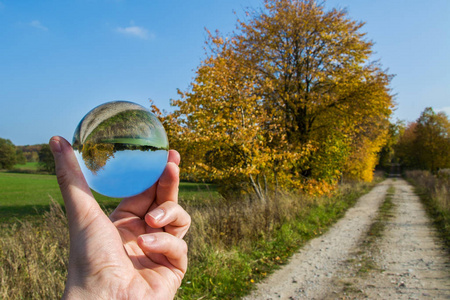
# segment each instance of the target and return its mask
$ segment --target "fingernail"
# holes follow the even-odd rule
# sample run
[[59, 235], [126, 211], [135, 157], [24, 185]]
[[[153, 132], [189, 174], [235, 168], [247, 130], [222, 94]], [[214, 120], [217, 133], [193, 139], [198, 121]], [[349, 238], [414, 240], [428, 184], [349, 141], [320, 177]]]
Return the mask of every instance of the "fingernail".
[[53, 153], [61, 153], [61, 145], [59, 140], [55, 138], [52, 138], [49, 143], [49, 145]]
[[156, 239], [156, 237], [152, 235], [141, 235], [142, 240], [144, 243], [145, 244], [149, 244], [153, 243]]
[[165, 211], [159, 208], [156, 209], [150, 212], [149, 213], [150, 216], [157, 221], [161, 219], [165, 214]]

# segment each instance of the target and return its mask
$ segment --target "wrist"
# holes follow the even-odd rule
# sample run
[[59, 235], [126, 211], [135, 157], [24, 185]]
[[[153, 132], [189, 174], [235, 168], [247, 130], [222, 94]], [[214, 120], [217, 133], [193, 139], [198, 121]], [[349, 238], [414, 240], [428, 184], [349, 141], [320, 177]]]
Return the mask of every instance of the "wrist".
[[62, 297], [62, 300], [67, 300], [86, 299], [92, 299], [93, 297], [89, 295], [86, 291], [81, 288], [77, 287], [70, 287], [66, 286], [66, 288]]

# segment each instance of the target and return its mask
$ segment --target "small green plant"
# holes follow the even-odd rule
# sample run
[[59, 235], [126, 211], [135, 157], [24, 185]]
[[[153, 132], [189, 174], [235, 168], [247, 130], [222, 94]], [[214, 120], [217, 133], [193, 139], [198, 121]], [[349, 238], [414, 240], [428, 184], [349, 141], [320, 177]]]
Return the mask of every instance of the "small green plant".
[[383, 202], [378, 211], [377, 219], [372, 224], [368, 232], [368, 237], [365, 244], [372, 245], [376, 238], [380, 238], [383, 234], [386, 226], [386, 222], [392, 215], [392, 208], [394, 207], [394, 203], [392, 201], [393, 194], [395, 193], [395, 189], [392, 185], [387, 191], [386, 197]]
[[393, 216], [392, 211], [395, 205], [392, 200], [393, 196], [395, 193], [395, 188], [392, 186], [390, 186], [387, 191], [385, 198], [378, 211], [377, 216], [375, 220], [371, 225], [368, 231], [365, 239], [363, 243], [362, 252], [359, 259], [359, 268], [357, 272], [358, 275], [366, 274], [372, 270], [378, 270], [379, 268], [375, 262], [371, 254], [374, 250], [375, 244], [378, 239], [382, 237], [385, 231], [387, 221]]

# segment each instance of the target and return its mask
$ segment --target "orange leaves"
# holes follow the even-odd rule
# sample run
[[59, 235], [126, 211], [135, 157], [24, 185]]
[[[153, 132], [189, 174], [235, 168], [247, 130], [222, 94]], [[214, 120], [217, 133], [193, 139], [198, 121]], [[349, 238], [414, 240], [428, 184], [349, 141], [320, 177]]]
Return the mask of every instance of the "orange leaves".
[[336, 183], [329, 183], [325, 181], [319, 181], [315, 179], [311, 179], [304, 185], [303, 190], [308, 194], [312, 196], [321, 196], [328, 195], [334, 191], [336, 187]]

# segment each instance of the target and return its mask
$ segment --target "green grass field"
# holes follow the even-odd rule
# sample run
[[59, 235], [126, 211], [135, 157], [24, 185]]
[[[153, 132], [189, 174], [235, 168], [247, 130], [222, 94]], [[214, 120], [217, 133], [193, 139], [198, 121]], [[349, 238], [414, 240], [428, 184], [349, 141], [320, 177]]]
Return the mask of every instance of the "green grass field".
[[[56, 179], [54, 175], [27, 174], [21, 173], [0, 173], [0, 222], [9, 222], [18, 219], [29, 218], [40, 214], [49, 207], [51, 197], [61, 205], [63, 202]], [[217, 201], [220, 197], [213, 185], [181, 182], [179, 196], [182, 206], [183, 203], [193, 205], [213, 201]], [[113, 209], [120, 201], [121, 199], [111, 198], [98, 194], [94, 192], [94, 196], [101, 205], [108, 209]]]
[[13, 169], [16, 170], [20, 171], [24, 171], [37, 172], [38, 170], [38, 162], [28, 162], [25, 164], [18, 164], [14, 165]]

